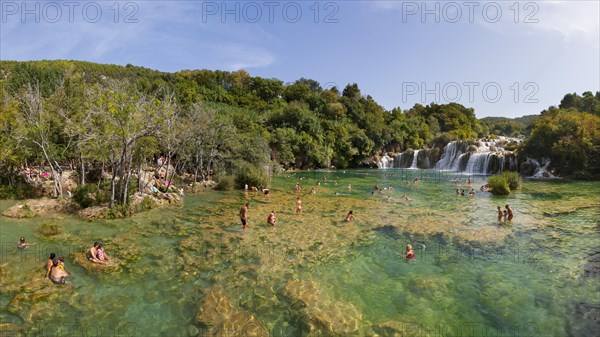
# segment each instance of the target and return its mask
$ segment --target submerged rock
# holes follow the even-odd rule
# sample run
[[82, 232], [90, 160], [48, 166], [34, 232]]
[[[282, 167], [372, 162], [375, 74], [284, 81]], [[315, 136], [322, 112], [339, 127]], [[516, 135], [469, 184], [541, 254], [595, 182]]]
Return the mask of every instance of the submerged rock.
[[592, 255], [587, 259], [590, 261], [583, 266], [584, 274], [585, 276], [594, 277], [600, 277], [600, 253]]
[[23, 336], [22, 330], [20, 326], [16, 324], [10, 323], [0, 323], [0, 336], [5, 336], [18, 337]]
[[112, 257], [109, 263], [105, 264], [95, 263], [88, 260], [85, 253], [72, 253], [71, 256], [73, 263], [81, 266], [89, 272], [93, 273], [104, 272], [118, 272], [122, 270], [122, 266], [123, 264], [121, 260]]
[[600, 329], [600, 306], [596, 306], [582, 303], [575, 304], [574, 313], [571, 317], [568, 324], [569, 330], [571, 336], [597, 336]]
[[376, 334], [373, 335], [380, 336], [398, 337], [409, 336], [420, 336], [423, 331], [422, 327], [419, 323], [412, 320], [400, 321], [394, 320], [396, 321], [390, 321], [380, 324], [373, 326], [372, 329]]
[[199, 306], [195, 321], [203, 328], [203, 335], [214, 336], [229, 336], [233, 337], [250, 336], [255, 336], [268, 337], [268, 332], [262, 325], [250, 312], [233, 305], [231, 301], [223, 289], [219, 286], [214, 286], [208, 292], [199, 302]]
[[318, 287], [316, 283], [311, 281], [289, 280], [282, 290], [282, 295], [290, 301], [293, 309], [297, 312], [297, 319], [304, 330], [311, 334], [317, 333], [336, 334], [346, 334], [354, 332], [358, 330], [361, 316], [355, 306], [350, 303], [330, 300]]

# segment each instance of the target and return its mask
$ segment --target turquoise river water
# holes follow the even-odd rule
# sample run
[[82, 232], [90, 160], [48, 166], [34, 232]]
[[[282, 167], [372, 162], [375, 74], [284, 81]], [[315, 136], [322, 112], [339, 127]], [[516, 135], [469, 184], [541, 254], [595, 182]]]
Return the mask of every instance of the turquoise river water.
[[[275, 176], [268, 198], [254, 193], [209, 191], [185, 196], [183, 205], [153, 209], [124, 219], [87, 221], [71, 215], [53, 213], [32, 219], [0, 218], [1, 266], [0, 323], [5, 335], [56, 336], [203, 336], [204, 326], [195, 320], [206, 292], [219, 285], [233, 306], [250, 313], [270, 336], [348, 335], [353, 336], [598, 336], [600, 329], [600, 206], [598, 182], [524, 181], [521, 189], [504, 198], [478, 191], [484, 180], [477, 176], [472, 186], [465, 184], [465, 176], [430, 171], [390, 169], [310, 172], [297, 172]], [[126, 262], [122, 267], [108, 270], [93, 270], [75, 258], [96, 240], [105, 244], [108, 254]], [[65, 256], [66, 268], [72, 275], [69, 285], [29, 285], [40, 278], [50, 251]], [[319, 289], [316, 298], [302, 302], [314, 304], [314, 310], [301, 309], [285, 293], [291, 281], [311, 282]], [[318, 327], [311, 331], [307, 327], [310, 321], [342, 320], [351, 316], [357, 325], [350, 329]], [[516, 216], [511, 223], [497, 223], [495, 207], [510, 204]], [[238, 212], [245, 201], [250, 202], [248, 232], [241, 234]], [[45, 224], [58, 225], [60, 234], [43, 236], [38, 229]], [[412, 245], [417, 257], [409, 264], [402, 257], [407, 243]], [[19, 251], [15, 244], [21, 235], [36, 245]], [[276, 211], [278, 221], [275, 229], [265, 224], [270, 210]], [[468, 191], [472, 187], [478, 192], [475, 197], [455, 195], [456, 187]], [[333, 308], [352, 308], [352, 313], [329, 316]], [[303, 215], [295, 214], [296, 197], [303, 198]], [[219, 336], [243, 336], [243, 332], [221, 330]], [[350, 208], [354, 211], [356, 221], [342, 221]], [[18, 202], [1, 201], [0, 212]], [[371, 193], [374, 185], [393, 188]], [[422, 178], [419, 184], [405, 184], [416, 176]], [[298, 181], [304, 187], [300, 193], [293, 191]], [[406, 193], [412, 202], [401, 198]]]

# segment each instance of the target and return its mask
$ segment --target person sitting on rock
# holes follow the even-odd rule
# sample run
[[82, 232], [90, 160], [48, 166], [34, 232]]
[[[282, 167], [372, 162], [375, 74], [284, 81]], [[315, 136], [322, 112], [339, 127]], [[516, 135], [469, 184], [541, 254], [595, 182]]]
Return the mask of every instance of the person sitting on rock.
[[105, 263], [109, 262], [109, 259], [105, 252], [102, 244], [99, 244], [97, 248], [97, 254], [98, 260], [102, 261], [99, 263]]
[[87, 253], [86, 256], [89, 261], [97, 263], [102, 263], [98, 258], [98, 246], [101, 245], [97, 242], [94, 242], [94, 243], [93, 247], [90, 248]]
[[65, 271], [64, 258], [65, 257], [62, 256], [58, 257], [58, 262], [59, 260], [58, 267], [58, 268], [64, 271]]
[[49, 277], [53, 265], [53, 261], [56, 257], [55, 253], [51, 253], [48, 260], [47, 261], [47, 270], [46, 277]]
[[60, 269], [59, 264], [60, 263], [58, 259], [53, 259], [53, 264], [49, 277], [52, 282], [56, 284], [65, 284], [65, 280], [68, 275], [69, 277], [69, 273], [67, 271]]

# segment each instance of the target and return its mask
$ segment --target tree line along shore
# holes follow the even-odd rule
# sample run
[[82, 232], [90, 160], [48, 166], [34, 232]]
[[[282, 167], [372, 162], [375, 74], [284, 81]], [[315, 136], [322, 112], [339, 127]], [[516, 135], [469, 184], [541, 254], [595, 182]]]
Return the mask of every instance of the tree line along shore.
[[[521, 135], [527, 136], [516, 150], [522, 158], [549, 159], [554, 173], [562, 176], [591, 179], [600, 177], [600, 92], [571, 93], [564, 96], [559, 105], [550, 107], [539, 114], [513, 119], [492, 117], [477, 119], [474, 110], [456, 103], [417, 105], [410, 108], [386, 110], [370, 96], [363, 94], [356, 83], [340, 87], [323, 88], [317, 81], [302, 78], [292, 83], [252, 76], [245, 71], [184, 70], [172, 74], [130, 65], [122, 66], [76, 61], [0, 61], [0, 90], [2, 109], [0, 120], [0, 198], [21, 198], [35, 196], [39, 188], [32, 188], [32, 178], [48, 181], [54, 197], [69, 193], [85, 195], [94, 194], [111, 208], [129, 204], [133, 195], [153, 187], [166, 192], [169, 187], [214, 180], [224, 189], [249, 185], [268, 186], [267, 175], [285, 169], [346, 168], [373, 167], [384, 152], [401, 152], [409, 149], [442, 148], [451, 141]], [[78, 186], [72, 190], [62, 185], [66, 171]]]

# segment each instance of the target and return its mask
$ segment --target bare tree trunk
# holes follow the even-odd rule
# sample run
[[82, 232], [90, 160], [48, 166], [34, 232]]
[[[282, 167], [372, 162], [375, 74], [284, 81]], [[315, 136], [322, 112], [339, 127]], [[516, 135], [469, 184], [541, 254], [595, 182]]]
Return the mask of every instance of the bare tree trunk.
[[80, 178], [80, 184], [81, 186], [85, 185], [85, 163], [83, 159], [81, 153], [80, 155], [80, 167], [81, 171]]
[[141, 196], [142, 195], [147, 183], [143, 183], [142, 176], [142, 167], [143, 163], [140, 163], [139, 167], [138, 165], [138, 192]]
[[123, 204], [127, 204], [129, 196], [128, 193], [128, 187], [130, 179], [131, 174], [129, 173], [131, 172], [130, 167], [126, 170], [126, 174], [124, 186], [123, 197], [122, 195]]
[[111, 193], [109, 201], [109, 207], [112, 208], [114, 207], [115, 199], [115, 185], [116, 171], [116, 166], [114, 163], [112, 166], [111, 189]]

